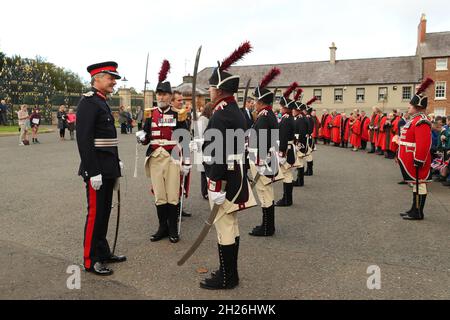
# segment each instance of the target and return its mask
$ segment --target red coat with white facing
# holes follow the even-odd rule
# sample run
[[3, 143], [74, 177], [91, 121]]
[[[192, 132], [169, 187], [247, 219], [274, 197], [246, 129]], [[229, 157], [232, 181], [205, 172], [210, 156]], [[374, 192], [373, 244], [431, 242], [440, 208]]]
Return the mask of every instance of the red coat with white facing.
[[431, 166], [431, 157], [430, 153], [431, 143], [431, 123], [427, 116], [423, 113], [418, 113], [402, 127], [400, 136], [398, 158], [402, 173], [406, 182], [415, 182], [416, 178], [416, 168], [413, 161], [417, 161], [423, 164], [419, 169], [419, 182], [431, 182], [430, 170]]

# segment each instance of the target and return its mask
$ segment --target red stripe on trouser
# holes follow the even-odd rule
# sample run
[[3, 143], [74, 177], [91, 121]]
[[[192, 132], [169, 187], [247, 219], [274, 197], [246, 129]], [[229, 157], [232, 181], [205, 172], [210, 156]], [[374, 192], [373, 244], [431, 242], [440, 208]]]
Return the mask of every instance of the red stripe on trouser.
[[91, 268], [91, 260], [90, 256], [92, 240], [95, 223], [97, 211], [97, 202], [96, 191], [92, 187], [89, 181], [89, 205], [86, 230], [85, 236], [84, 251], [84, 260], [85, 268]]

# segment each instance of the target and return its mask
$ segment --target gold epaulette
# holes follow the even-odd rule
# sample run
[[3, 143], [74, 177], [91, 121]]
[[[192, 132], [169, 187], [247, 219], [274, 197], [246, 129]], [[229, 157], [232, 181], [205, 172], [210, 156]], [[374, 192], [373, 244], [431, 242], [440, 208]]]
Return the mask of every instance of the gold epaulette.
[[149, 118], [152, 118], [152, 113], [154, 109], [155, 111], [156, 107], [150, 107], [152, 108], [148, 108], [144, 109], [144, 121]]
[[188, 109], [184, 108], [180, 110], [176, 110], [178, 114], [178, 120], [179, 122], [183, 122], [186, 121], [188, 114], [187, 110]]
[[83, 94], [83, 96], [87, 97], [91, 97], [94, 96], [95, 92], [94, 94], [94, 91], [90, 91], [88, 92]]

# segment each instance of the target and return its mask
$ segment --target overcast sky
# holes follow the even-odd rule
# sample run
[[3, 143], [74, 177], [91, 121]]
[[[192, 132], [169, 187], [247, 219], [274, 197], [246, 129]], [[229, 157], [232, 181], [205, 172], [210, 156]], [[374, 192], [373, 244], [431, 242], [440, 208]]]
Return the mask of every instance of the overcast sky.
[[415, 55], [417, 28], [422, 12], [427, 14], [427, 32], [450, 31], [450, 0], [424, 0], [332, 1], [260, 0], [256, 1], [236, 0], [217, 1], [195, 0], [167, 0], [163, 1], [123, 0], [32, 1], [14, 0], [0, 3], [0, 49], [9, 55], [16, 54], [32, 58], [39, 55], [56, 64], [71, 70], [88, 80], [86, 65], [108, 60], [116, 60], [119, 65], [119, 72], [129, 80], [128, 85], [143, 90], [146, 54], [150, 52], [149, 79], [151, 88], [155, 87], [159, 68], [163, 59], [171, 61], [172, 71], [168, 78], [174, 86], [180, 84], [185, 73], [192, 73], [196, 49], [203, 44], [200, 69], [215, 65], [217, 60], [222, 60], [245, 40], [250, 40], [255, 50], [239, 64], [258, 64], [329, 60], [329, 45], [333, 40], [338, 48], [337, 59]]

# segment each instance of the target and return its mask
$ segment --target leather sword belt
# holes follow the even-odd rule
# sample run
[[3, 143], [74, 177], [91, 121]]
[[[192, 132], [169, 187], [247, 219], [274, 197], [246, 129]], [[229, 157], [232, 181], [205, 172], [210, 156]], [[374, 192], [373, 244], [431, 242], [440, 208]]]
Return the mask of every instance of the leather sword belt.
[[155, 139], [157, 140], [153, 140], [149, 143], [152, 145], [157, 145], [162, 147], [165, 146], [174, 146], [178, 144], [178, 143], [179, 142], [165, 139]]
[[95, 139], [94, 140], [94, 146], [97, 147], [117, 147], [119, 142], [118, 138], [97, 138]]

